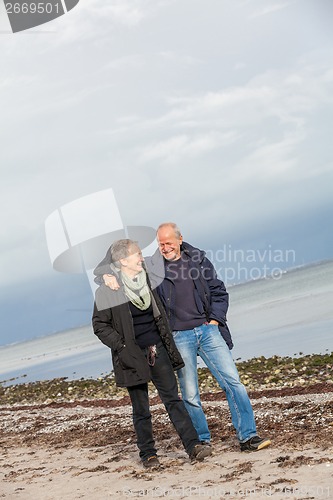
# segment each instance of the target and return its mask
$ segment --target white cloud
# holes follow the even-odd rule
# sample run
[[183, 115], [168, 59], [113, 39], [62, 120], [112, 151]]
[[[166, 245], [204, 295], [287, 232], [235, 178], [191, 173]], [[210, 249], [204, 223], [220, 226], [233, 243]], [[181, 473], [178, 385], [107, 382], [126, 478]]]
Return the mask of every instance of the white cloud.
[[181, 162], [184, 158], [189, 159], [223, 147], [236, 141], [236, 135], [231, 132], [223, 133], [211, 132], [211, 133], [187, 135], [187, 134], [175, 136], [159, 142], [147, 146], [139, 153], [139, 161], [142, 163], [158, 160], [162, 160], [162, 162], [171, 163]]
[[[270, 157], [266, 147], [273, 147], [275, 152], [280, 148], [291, 154], [307, 140], [307, 130], [311, 130], [311, 114], [332, 101], [331, 82], [332, 72], [330, 68], [303, 65], [291, 72], [275, 70], [258, 75], [243, 86], [227, 88], [219, 91], [176, 97], [170, 96], [166, 101], [168, 109], [165, 113], [153, 118], [137, 117], [128, 121], [125, 116], [121, 124], [125, 127], [116, 129], [115, 134], [143, 134], [145, 143], [143, 147], [138, 148], [140, 164], [157, 160], [169, 163], [181, 162], [187, 158], [197, 158], [210, 151], [219, 150], [221, 155], [224, 148], [233, 143], [241, 156], [243, 137], [252, 132], [251, 142], [247, 139], [244, 154], [248, 159], [252, 155]], [[283, 140], [269, 139], [273, 130], [277, 136], [283, 137]], [[270, 126], [266, 129], [265, 122], [269, 122]], [[180, 132], [175, 134], [177, 128]]]
[[155, 15], [158, 10], [164, 7], [172, 4], [176, 0], [110, 0], [106, 2], [103, 0], [91, 0], [85, 7], [85, 11], [92, 12], [100, 18], [103, 18], [116, 24], [120, 24], [131, 27], [138, 25], [145, 19]]
[[251, 16], [253, 18], [264, 16], [275, 12], [289, 7], [293, 3], [289, 1], [290, 2], [271, 3], [262, 7], [254, 12]]
[[175, 63], [187, 66], [202, 64], [204, 62], [202, 58], [195, 57], [188, 54], [178, 53], [174, 51], [162, 51], [164, 52], [157, 53], [156, 57], [161, 58], [164, 62], [169, 63]]
[[130, 55], [113, 59], [107, 63], [103, 69], [103, 71], [110, 70], [114, 70], [118, 71], [124, 69], [127, 71], [130, 68], [138, 69], [142, 68], [145, 63], [145, 59], [142, 55], [138, 54], [132, 54]]

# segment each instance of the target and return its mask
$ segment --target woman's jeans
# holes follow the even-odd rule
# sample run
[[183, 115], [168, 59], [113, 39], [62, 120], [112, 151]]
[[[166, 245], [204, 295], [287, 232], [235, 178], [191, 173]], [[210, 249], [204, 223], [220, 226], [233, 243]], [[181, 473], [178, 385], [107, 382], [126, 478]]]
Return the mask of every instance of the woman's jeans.
[[257, 434], [252, 407], [246, 389], [240, 381], [238, 372], [230, 351], [219, 331], [218, 326], [209, 324], [204, 324], [191, 330], [173, 332], [175, 343], [185, 363], [185, 367], [178, 371], [179, 382], [183, 400], [201, 441], [210, 441], [210, 431], [201, 404], [198, 384], [197, 363], [197, 354], [201, 357], [226, 394], [227, 399], [231, 414], [232, 422], [240, 442], [244, 442]]
[[[186, 451], [190, 455], [194, 446], [200, 442], [198, 436], [183, 402], [178, 395], [178, 389], [176, 377], [174, 372], [168, 355], [162, 343], [157, 345], [157, 353], [154, 366], [150, 367], [151, 378], [166, 409], [170, 419], [180, 437]], [[133, 410], [133, 422], [137, 438], [137, 442], [140, 458], [144, 460], [156, 454], [155, 443], [153, 437], [151, 415], [149, 407], [148, 386], [147, 382], [139, 385], [127, 388], [131, 399]]]

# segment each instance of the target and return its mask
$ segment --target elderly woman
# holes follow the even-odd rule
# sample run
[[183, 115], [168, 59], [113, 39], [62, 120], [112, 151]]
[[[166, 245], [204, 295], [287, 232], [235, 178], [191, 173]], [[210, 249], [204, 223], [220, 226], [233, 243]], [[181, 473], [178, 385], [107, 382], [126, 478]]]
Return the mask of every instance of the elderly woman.
[[140, 457], [144, 466], [150, 468], [160, 466], [153, 436], [148, 394], [148, 381], [153, 382], [186, 451], [191, 459], [202, 460], [211, 453], [211, 447], [201, 443], [183, 402], [178, 395], [178, 388], [174, 372], [185, 365], [176, 347], [169, 327], [164, 309], [156, 292], [151, 289], [148, 277], [143, 267], [143, 258], [139, 247], [133, 240], [123, 239], [115, 242], [110, 249], [113, 264], [119, 270], [120, 289], [116, 291], [102, 284], [97, 290], [92, 321], [94, 332], [104, 344], [111, 348], [115, 378], [117, 386], [127, 388], [131, 399], [133, 411], [133, 420]]

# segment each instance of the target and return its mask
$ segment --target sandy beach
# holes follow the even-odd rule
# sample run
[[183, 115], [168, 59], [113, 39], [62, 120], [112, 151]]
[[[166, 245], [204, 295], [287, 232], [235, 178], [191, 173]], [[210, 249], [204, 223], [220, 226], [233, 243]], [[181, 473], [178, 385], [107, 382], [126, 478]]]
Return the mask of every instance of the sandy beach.
[[127, 396], [91, 400], [54, 402], [43, 404], [24, 404], [2, 405], [0, 409], [1, 420], [0, 429], [1, 454], [0, 471], [1, 486], [0, 498], [37, 499], [41, 500], [94, 498], [100, 500], [108, 498], [201, 498], [210, 499], [233, 498], [241, 499], [254, 498], [296, 499], [333, 498], [333, 384], [328, 382], [295, 387], [249, 391], [253, 405], [260, 434], [272, 438], [272, 446], [257, 453], [241, 453], [231, 423], [227, 404], [223, 392], [206, 392], [202, 397], [212, 433], [213, 455], [202, 462], [190, 463], [157, 395], [151, 399], [156, 440], [162, 465], [159, 470], [147, 472], [139, 461], [131, 419], [131, 409]]

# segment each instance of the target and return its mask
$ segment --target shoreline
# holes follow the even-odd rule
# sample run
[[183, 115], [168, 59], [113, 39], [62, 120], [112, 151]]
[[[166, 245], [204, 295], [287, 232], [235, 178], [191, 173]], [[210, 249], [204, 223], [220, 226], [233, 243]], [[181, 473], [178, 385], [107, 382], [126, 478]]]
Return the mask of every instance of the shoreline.
[[[298, 355], [294, 357], [286, 356], [274, 356], [267, 358], [263, 356], [244, 361], [236, 361], [237, 368], [242, 382], [250, 394], [256, 391], [281, 390], [296, 387], [300, 388], [318, 384], [332, 384], [333, 389], [333, 352], [325, 354]], [[69, 380], [66, 376], [38, 382], [29, 382], [10, 385], [5, 385], [9, 380], [0, 382], [0, 405], [26, 404], [43, 403], [47, 404], [57, 402], [87, 399], [120, 398], [128, 394], [126, 388], [116, 388], [112, 371], [110, 374], [96, 378]], [[220, 392], [220, 388], [207, 368], [198, 368], [198, 372], [200, 393], [206, 394]], [[158, 395], [154, 386], [150, 383], [150, 396]]]

